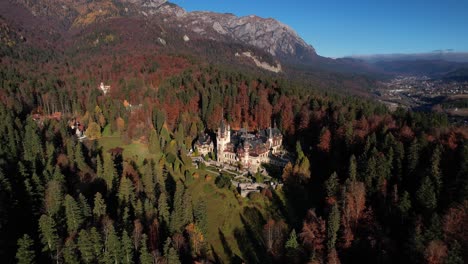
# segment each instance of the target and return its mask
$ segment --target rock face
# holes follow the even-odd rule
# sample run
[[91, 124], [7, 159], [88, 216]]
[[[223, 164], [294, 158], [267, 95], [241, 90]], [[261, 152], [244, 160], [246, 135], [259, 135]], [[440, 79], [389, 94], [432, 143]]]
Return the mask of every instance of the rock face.
[[242, 17], [238, 17], [232, 14], [224, 14], [209, 12], [187, 12], [174, 4], [164, 4], [152, 12], [155, 14], [166, 16], [167, 21], [171, 21], [176, 24], [182, 25], [184, 29], [199, 36], [216, 39], [221, 36], [244, 44], [250, 45], [263, 50], [274, 56], [285, 58], [290, 57], [300, 58], [306, 56], [314, 56], [316, 53], [313, 47], [305, 42], [295, 31], [288, 26], [274, 19], [270, 18], [265, 19], [254, 15]]
[[62, 20], [63, 25], [71, 27], [83, 27], [89, 24], [121, 16], [139, 17], [143, 19], [157, 19], [164, 18], [164, 26], [180, 28], [189, 39], [203, 39], [216, 40], [253, 46], [281, 59], [301, 59], [317, 56], [313, 47], [309, 45], [293, 30], [288, 26], [276, 20], [270, 18], [266, 19], [254, 15], [241, 17], [230, 14], [224, 14], [209, 12], [187, 12], [180, 7], [165, 0], [97, 0], [93, 1], [85, 0], [12, 0], [25, 6], [36, 16], [47, 16]]

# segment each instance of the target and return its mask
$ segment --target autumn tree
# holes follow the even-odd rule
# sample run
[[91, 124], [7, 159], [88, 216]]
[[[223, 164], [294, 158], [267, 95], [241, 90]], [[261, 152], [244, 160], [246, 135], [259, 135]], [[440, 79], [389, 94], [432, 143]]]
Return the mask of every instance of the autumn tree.
[[86, 128], [85, 135], [92, 140], [97, 139], [99, 139], [101, 136], [101, 126], [95, 122], [90, 122], [87, 129]]
[[302, 230], [299, 236], [304, 246], [312, 255], [316, 254], [319, 256], [323, 256], [325, 246], [324, 243], [326, 239], [326, 226], [325, 222], [322, 218], [317, 216], [314, 210], [309, 210], [306, 217], [305, 221], [304, 221]]

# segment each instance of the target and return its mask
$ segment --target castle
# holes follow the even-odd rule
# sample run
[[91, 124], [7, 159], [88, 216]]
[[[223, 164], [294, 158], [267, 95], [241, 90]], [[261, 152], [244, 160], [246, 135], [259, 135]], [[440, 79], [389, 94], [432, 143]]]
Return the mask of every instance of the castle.
[[223, 120], [218, 130], [216, 139], [217, 161], [221, 163], [225, 163], [234, 165], [239, 163], [245, 168], [252, 171], [256, 171], [262, 163], [271, 163], [279, 165], [284, 165], [282, 159], [276, 155], [280, 152], [283, 138], [281, 132], [276, 128], [271, 128], [261, 130], [254, 134], [247, 132], [246, 128], [238, 131], [232, 131], [229, 125], [226, 126]]

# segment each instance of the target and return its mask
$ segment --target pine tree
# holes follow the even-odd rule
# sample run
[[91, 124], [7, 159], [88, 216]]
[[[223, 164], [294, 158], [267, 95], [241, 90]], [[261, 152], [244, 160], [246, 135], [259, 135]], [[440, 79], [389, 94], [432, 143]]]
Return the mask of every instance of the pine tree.
[[144, 170], [142, 176], [142, 181], [144, 189], [144, 191], [149, 200], [155, 201], [156, 197], [155, 196], [155, 190], [156, 184], [155, 177], [154, 175], [152, 162], [150, 162], [145, 165], [144, 166]]
[[117, 172], [115, 168], [114, 162], [112, 159], [111, 155], [107, 153], [104, 153], [103, 158], [103, 176], [104, 180], [106, 183], [108, 191], [112, 191], [114, 184], [114, 182], [117, 177]]
[[118, 197], [120, 202], [125, 204], [125, 203], [129, 204], [134, 196], [134, 187], [132, 181], [127, 177], [123, 176], [121, 179], [118, 193]]
[[353, 154], [350, 158], [349, 165], [349, 179], [352, 181], [356, 181], [357, 179], [357, 165], [356, 158]]
[[132, 241], [129, 236], [126, 230], [124, 230], [122, 234], [122, 242], [123, 256], [123, 260], [122, 262], [126, 264], [130, 264], [133, 263], [133, 248]]
[[81, 259], [86, 263], [92, 263], [95, 259], [93, 242], [90, 237], [89, 232], [83, 229], [79, 232], [78, 241], [78, 248], [81, 254]]
[[337, 237], [337, 233], [339, 229], [340, 225], [340, 212], [338, 208], [338, 204], [336, 203], [335, 203], [332, 208], [330, 213], [328, 217], [327, 226], [327, 243], [328, 251], [330, 251], [335, 248], [335, 245]]
[[75, 163], [80, 171], [85, 171], [87, 170], [87, 166], [83, 153], [82, 144], [78, 142], [75, 149], [75, 154], [74, 159], [75, 157]]
[[193, 222], [193, 211], [192, 198], [189, 192], [185, 192], [184, 194], [183, 201], [183, 226]]
[[95, 195], [94, 202], [93, 214], [96, 220], [105, 215], [106, 215], [106, 205], [105, 201], [102, 197], [102, 196], [98, 191]]
[[181, 232], [184, 226], [184, 210], [183, 199], [185, 187], [181, 181], [178, 181], [176, 185], [176, 190], [174, 195], [173, 204], [173, 209], [170, 222], [171, 232], [175, 233], [176, 232]]
[[416, 138], [411, 142], [408, 152], [407, 161], [408, 175], [411, 176], [416, 172], [417, 167], [419, 163], [419, 144]]
[[436, 195], [438, 198], [442, 189], [442, 178], [440, 166], [441, 155], [441, 151], [439, 146], [437, 146], [434, 151], [432, 155], [431, 160], [430, 173], [432, 181], [434, 185], [434, 189], [436, 193]]
[[23, 155], [24, 160], [35, 163], [37, 161], [43, 161], [43, 146], [41, 142], [40, 135], [38, 128], [35, 122], [30, 118], [28, 118], [25, 128], [25, 134], [23, 140], [23, 149], [24, 157]]
[[325, 183], [325, 190], [328, 198], [329, 197], [333, 197], [337, 194], [339, 187], [339, 183], [338, 176], [336, 172], [334, 172], [327, 180]]
[[48, 182], [45, 194], [45, 207], [48, 214], [52, 216], [56, 215], [60, 210], [62, 206], [63, 202], [63, 190], [62, 183], [59, 181], [54, 179]]
[[143, 234], [142, 236], [140, 250], [140, 263], [143, 264], [153, 264], [153, 258], [151, 254], [149, 252], [147, 245], [147, 238], [146, 234]]
[[63, 254], [64, 262], [67, 264], [78, 264], [80, 263], [78, 257], [77, 251], [77, 247], [75, 243], [72, 238], [69, 238], [66, 242], [64, 247], [63, 250]]
[[30, 264], [35, 263], [34, 258], [35, 260], [35, 254], [33, 248], [33, 240], [26, 234], [24, 234], [24, 236], [18, 240], [18, 249], [16, 255], [16, 259], [18, 260], [18, 264]]
[[437, 204], [437, 200], [436, 195], [434, 188], [434, 186], [430, 178], [426, 176], [427, 177], [424, 177], [420, 186], [416, 193], [416, 198], [419, 204], [428, 212], [432, 211], [436, 208]]
[[161, 153], [160, 138], [156, 130], [153, 129], [150, 134], [149, 141], [149, 149], [150, 153], [155, 154]]
[[399, 201], [398, 207], [401, 215], [404, 217], [408, 216], [409, 211], [411, 208], [411, 201], [409, 193], [406, 191], [404, 191]]
[[49, 252], [53, 255], [57, 249], [57, 246], [59, 238], [57, 234], [57, 232], [55, 222], [52, 217], [51, 217], [47, 215], [42, 215], [39, 220], [39, 225], [40, 235], [41, 241], [44, 246], [43, 251]]
[[299, 245], [298, 238], [297, 240], [297, 235], [295, 230], [294, 228], [291, 232], [289, 237], [285, 244], [285, 248], [288, 256], [290, 257], [294, 257], [298, 255]]
[[103, 250], [103, 246], [101, 236], [100, 234], [95, 227], [92, 227], [89, 233], [89, 236], [93, 246], [94, 257], [95, 255], [96, 259], [100, 259], [102, 258]]
[[87, 201], [86, 197], [82, 194], [80, 192], [79, 197], [80, 208], [82, 213], [85, 220], [91, 217], [91, 209]]
[[105, 244], [105, 252], [104, 256], [106, 264], [107, 263], [119, 263], [119, 262], [122, 258], [122, 249], [119, 237], [116, 233], [114, 228], [111, 223], [109, 227], [108, 235], [107, 240]]
[[179, 264], [181, 263], [179, 257], [179, 256], [176, 250], [172, 247], [170, 247], [168, 252], [167, 259], [167, 263], [170, 264]]
[[96, 159], [97, 160], [96, 163], [97, 163], [96, 166], [96, 177], [98, 178], [102, 178], [104, 177], [104, 173], [103, 162], [99, 154], [98, 156], [97, 154]]
[[65, 210], [67, 229], [69, 233], [77, 232], [79, 228], [83, 222], [83, 216], [79, 206], [78, 205], [74, 198], [69, 195], [66, 195], [65, 200]]

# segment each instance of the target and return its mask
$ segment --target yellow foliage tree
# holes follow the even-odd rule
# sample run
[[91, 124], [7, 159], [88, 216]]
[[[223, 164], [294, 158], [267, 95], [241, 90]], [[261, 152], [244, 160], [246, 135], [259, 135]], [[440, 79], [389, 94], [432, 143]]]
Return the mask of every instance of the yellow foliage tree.
[[97, 139], [101, 137], [101, 127], [95, 122], [91, 122], [88, 127], [85, 133], [88, 138], [93, 139]]

